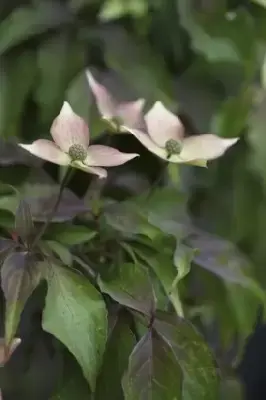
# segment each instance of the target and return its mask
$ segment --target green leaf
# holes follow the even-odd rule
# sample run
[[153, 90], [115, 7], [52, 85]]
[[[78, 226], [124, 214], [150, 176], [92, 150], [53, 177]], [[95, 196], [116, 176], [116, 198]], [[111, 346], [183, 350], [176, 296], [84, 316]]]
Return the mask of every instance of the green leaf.
[[41, 264], [37, 264], [29, 253], [25, 252], [13, 252], [4, 261], [1, 271], [1, 282], [6, 301], [5, 332], [5, 339], [8, 346], [11, 343], [15, 335], [20, 320], [20, 316], [28, 299], [41, 280]]
[[189, 274], [191, 267], [191, 263], [193, 260], [195, 251], [187, 246], [178, 241], [177, 242], [177, 243], [174, 255], [174, 264], [176, 267], [178, 271], [178, 273], [172, 284], [173, 288], [177, 286], [179, 282]]
[[69, 225], [65, 224], [63, 225], [52, 226], [50, 230], [46, 236], [52, 239], [53, 241], [57, 241], [64, 245], [68, 246], [72, 246], [77, 245], [88, 242], [94, 238], [97, 234], [97, 232], [93, 231], [87, 227], [79, 225]]
[[0, 209], [2, 210], [9, 211], [15, 215], [16, 213], [16, 211], [19, 205], [19, 200], [15, 195], [11, 195], [5, 196], [4, 195], [0, 197]]
[[170, 299], [178, 315], [182, 315], [182, 309], [178, 290], [175, 284], [176, 276], [176, 270], [173, 263], [171, 259], [167, 254], [163, 255], [155, 254], [152, 252], [144, 251], [134, 246], [135, 251], [142, 260], [154, 271], [161, 283], [167, 295]]
[[144, 400], [148, 399], [159, 400], [176, 400], [181, 399], [182, 385], [182, 372], [169, 346], [153, 330], [149, 330], [147, 334], [141, 339], [134, 349], [130, 357], [128, 368], [123, 379], [123, 388], [125, 396], [125, 400]]
[[104, 215], [105, 222], [112, 227], [112, 228], [121, 232], [126, 236], [129, 237], [133, 235], [140, 234], [144, 235], [148, 237], [152, 240], [158, 235], [158, 230], [152, 227], [147, 220], [147, 216], [142, 215], [145, 213], [141, 209], [138, 200], [134, 201], [126, 201], [112, 204], [106, 208]]
[[263, 59], [263, 63], [261, 71], [261, 83], [263, 88], [266, 89], [266, 52]]
[[[49, 247], [51, 251], [55, 253], [60, 259], [64, 265], [71, 266], [72, 264], [72, 255], [68, 248], [63, 245], [62, 244], [55, 241], [49, 240], [47, 240], [43, 243], [45, 244]], [[46, 253], [49, 259], [49, 253], [48, 251], [47, 253], [45, 248], [43, 248], [44, 253]]]
[[92, 138], [96, 137], [103, 132], [106, 128], [106, 123], [99, 116], [97, 108], [93, 100], [92, 92], [89, 89], [88, 81], [83, 70], [71, 81], [68, 87], [66, 97], [68, 101], [71, 105], [74, 111], [84, 119], [89, 124]]
[[34, 227], [31, 213], [30, 208], [28, 204], [23, 198], [20, 202], [16, 212], [15, 221], [15, 228], [16, 232], [22, 240], [24, 242], [28, 244], [29, 246], [31, 237]]
[[185, 2], [179, 1], [177, 2], [180, 16], [180, 23], [188, 32], [192, 41], [192, 47], [196, 52], [203, 53], [206, 58], [210, 61], [220, 61], [239, 62], [240, 60], [239, 54], [237, 53], [236, 48], [234, 43], [230, 41], [221, 34], [219, 38], [215, 38], [204, 29], [199, 22], [197, 18], [196, 14], [192, 5], [192, 1], [190, 0]]
[[9, 139], [13, 136], [20, 134], [20, 125], [22, 121], [26, 99], [33, 87], [37, 73], [35, 52], [31, 51], [23, 51], [18, 54], [14, 53], [2, 58], [0, 68], [0, 84], [1, 88], [0, 95], [0, 136]]
[[178, 6], [181, 24], [189, 33], [193, 49], [197, 52], [205, 56], [209, 62], [224, 62], [236, 64], [245, 71], [247, 78], [254, 74], [256, 63], [256, 47], [255, 26], [251, 16], [244, 8], [240, 8], [234, 12], [234, 18], [230, 19], [223, 9], [208, 13], [198, 12], [195, 8], [192, 0], [187, 0], [186, 2], [178, 1]]
[[101, 371], [98, 377], [95, 396], [95, 400], [102, 400], [110, 398], [117, 400], [124, 400], [121, 383], [121, 380], [128, 363], [128, 359], [133, 348], [136, 343], [136, 340], [125, 320], [119, 315], [114, 327], [113, 328], [108, 340]]
[[187, 196], [181, 191], [174, 188], [164, 188], [163, 190], [159, 189], [155, 190], [149, 198], [148, 201], [143, 195], [143, 207], [141, 208], [143, 215], [145, 215], [149, 223], [157, 227], [164, 233], [172, 235], [180, 239], [183, 235], [185, 226], [189, 221], [187, 214], [186, 208]]
[[212, 353], [200, 335], [189, 322], [170, 315], [166, 313], [160, 312], [154, 322], [154, 328], [163, 340], [172, 350], [183, 372], [182, 397], [187, 400], [216, 400], [219, 395], [219, 379], [217, 374], [215, 362]]
[[109, 21], [113, 19], [117, 19], [122, 17], [128, 14], [134, 17], [143, 17], [148, 11], [148, 5], [146, 0], [129, 0], [125, 2], [124, 0], [106, 0], [103, 5], [100, 12], [99, 18], [104, 21]]
[[230, 400], [242, 400], [244, 397], [244, 388], [241, 382], [239, 381], [234, 377], [229, 377], [224, 380], [223, 380], [221, 388], [221, 400], [225, 399]]
[[56, 3], [49, 1], [42, 2], [39, 2], [37, 7], [25, 7], [17, 8], [0, 24], [0, 54], [17, 45], [26, 39], [37, 34], [44, 32], [61, 24], [70, 22], [72, 18], [65, 8]]
[[251, 107], [253, 103], [253, 88], [244, 86], [246, 87], [235, 97], [227, 99], [221, 106], [217, 114], [213, 116], [211, 123], [211, 131], [216, 132], [219, 136], [226, 137], [237, 137], [242, 134], [246, 126], [250, 112]]
[[153, 291], [149, 276], [147, 269], [140, 264], [125, 263], [111, 269], [100, 277], [98, 279], [98, 283], [102, 291], [110, 295], [113, 299], [122, 304], [139, 311], [150, 315], [154, 307], [155, 300], [153, 295]]
[[253, 2], [258, 4], [261, 5], [261, 6], [266, 8], [266, 0], [252, 0]]
[[43, 43], [38, 53], [37, 62], [39, 70], [39, 84], [37, 88], [35, 97], [41, 109], [41, 116], [43, 121], [48, 124], [56, 116], [55, 113], [61, 109], [70, 80], [74, 78], [78, 71], [84, 67], [84, 49], [83, 44], [78, 42], [76, 38], [74, 38], [65, 32], [61, 32]]
[[0, 238], [0, 267], [2, 263], [5, 260], [8, 253], [12, 251], [12, 250], [15, 246], [16, 245], [13, 240], [9, 239]]
[[249, 130], [248, 141], [250, 145], [251, 149], [250, 156], [250, 166], [255, 170], [265, 186], [266, 182], [265, 167], [266, 169], [266, 153], [265, 149], [266, 144], [265, 127], [266, 98], [265, 93], [262, 98], [255, 108], [250, 116], [249, 123]]
[[[123, 79], [127, 82], [132, 82], [131, 88], [134, 92], [136, 96], [143, 97], [151, 103], [157, 100], [161, 101], [171, 108], [177, 106], [173, 100], [172, 91], [172, 84], [171, 79], [166, 67], [163, 57], [155, 53], [149, 45], [142, 40], [138, 40], [121, 27], [110, 26], [104, 31], [98, 33], [104, 44], [104, 51], [105, 59], [109, 67], [120, 74]], [[130, 53], [131, 57], [127, 57]]]
[[198, 235], [193, 236], [188, 240], [191, 247], [198, 248], [194, 258], [195, 263], [221, 278], [227, 283], [233, 284], [237, 284], [250, 291], [266, 306], [266, 296], [260, 284], [253, 278], [246, 259], [235, 247], [232, 243], [210, 234], [200, 231]]
[[79, 363], [83, 371], [85, 377], [90, 384], [92, 390], [94, 391], [97, 374], [101, 365], [107, 336], [107, 316], [105, 304], [100, 294], [91, 284], [86, 278], [61, 267], [53, 265], [47, 275], [48, 292], [47, 292], [45, 308], [44, 308], [42, 325], [44, 330], [52, 334], [64, 344], [75, 357]]
[[79, 399], [90, 400], [91, 396], [89, 386], [82, 373], [82, 371], [77, 362], [69, 355], [64, 356], [64, 372], [63, 376], [62, 381], [58, 389], [55, 393], [49, 400], [73, 400], [73, 398]]

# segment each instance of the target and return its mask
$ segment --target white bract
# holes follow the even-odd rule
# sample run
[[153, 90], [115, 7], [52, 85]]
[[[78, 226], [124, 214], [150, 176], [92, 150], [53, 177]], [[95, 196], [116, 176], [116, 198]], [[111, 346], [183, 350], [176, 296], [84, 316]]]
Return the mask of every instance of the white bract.
[[107, 171], [103, 167], [109, 167], [121, 165], [134, 158], [140, 155], [133, 153], [123, 153], [112, 147], [101, 145], [89, 145], [90, 136], [88, 126], [84, 120], [73, 111], [69, 103], [65, 102], [64, 103], [60, 113], [54, 121], [51, 128], [51, 134], [54, 141], [42, 139], [37, 140], [30, 144], [18, 144], [23, 148], [32, 154], [38, 157], [56, 164], [65, 166], [69, 165], [97, 175], [102, 178], [107, 177]]
[[108, 121], [115, 129], [119, 131], [123, 131], [122, 127], [125, 125], [131, 128], [136, 128], [141, 130], [145, 130], [146, 128], [143, 112], [145, 101], [144, 99], [139, 99], [135, 101], [125, 102], [118, 102], [110, 92], [102, 85], [95, 79], [89, 70], [87, 70], [86, 73], [89, 85], [95, 97], [96, 102], [99, 112], [104, 120]]
[[177, 163], [186, 163], [206, 167], [207, 161], [215, 159], [221, 156], [231, 146], [237, 142], [238, 138], [225, 139], [212, 134], [204, 134], [187, 137], [185, 137], [185, 131], [180, 119], [171, 112], [165, 108], [161, 102], [156, 102], [149, 112], [145, 116], [145, 120], [147, 128], [146, 131], [126, 126], [123, 126], [123, 129], [131, 133], [150, 151], [161, 158], [170, 162]]

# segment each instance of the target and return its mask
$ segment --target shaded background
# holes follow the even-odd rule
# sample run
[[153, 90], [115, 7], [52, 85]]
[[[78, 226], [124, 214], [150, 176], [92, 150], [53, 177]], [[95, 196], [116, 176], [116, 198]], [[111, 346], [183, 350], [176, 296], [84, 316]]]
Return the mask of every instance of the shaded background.
[[[21, 141], [28, 143], [35, 139], [48, 137], [51, 123], [58, 113], [64, 100], [68, 100], [76, 112], [89, 121], [92, 138], [98, 142], [112, 144], [125, 151], [141, 152], [144, 156], [119, 170], [119, 176], [114, 168], [105, 186], [105, 193], [118, 199], [140, 193], [157, 179], [161, 172], [161, 162], [147, 152], [130, 136], [106, 137], [104, 124], [100, 121], [84, 73], [84, 68], [89, 66], [117, 97], [123, 99], [146, 98], [148, 107], [158, 99], [181, 117], [189, 134], [212, 132], [224, 137], [241, 137], [240, 141], [220, 160], [212, 161], [208, 170], [183, 166], [181, 170], [181, 184], [188, 197], [188, 208], [197, 227], [227, 240], [238, 247], [246, 257], [241, 263], [265, 290], [266, 282], [265, 260], [266, 196], [266, 1], [224, 0], [54, 0], [10, 1], [2, 0], [0, 6], [0, 139], [6, 141]], [[201, 270], [194, 272], [195, 288], [191, 282], [193, 296], [188, 297], [192, 317], [197, 321], [226, 367], [232, 368], [235, 359], [234, 344], [237, 339], [243, 344], [253, 329], [257, 320], [260, 301], [243, 287], [234, 283], [234, 278], [226, 276], [223, 281]], [[26, 371], [21, 379], [25, 398], [41, 399], [40, 386], [49, 392], [63, 361], [55, 349], [58, 344], [49, 346], [53, 340], [41, 331], [39, 322], [42, 296], [37, 293], [29, 305], [20, 329], [27, 332], [24, 351], [33, 357], [29, 364], [22, 355], [15, 368]], [[39, 164], [38, 160], [1, 141], [0, 152], [0, 179], [2, 183], [0, 202], [0, 224], [3, 231], [11, 231], [17, 202], [8, 195], [4, 183], [17, 185], [33, 197], [39, 192], [40, 176], [33, 176], [31, 167]], [[197, 261], [212, 268], [223, 261], [211, 257], [222, 243], [209, 236], [201, 245], [205, 249], [205, 259]], [[261, 391], [264, 377], [260, 378], [258, 355], [241, 370], [252, 380], [251, 375], [257, 376], [255, 390]], [[85, 195], [88, 179], [82, 172], [77, 172], [70, 186], [78, 197]], [[54, 179], [58, 172], [53, 166], [45, 164], [44, 169]], [[252, 399], [266, 398], [253, 392]], [[45, 208], [39, 206], [39, 221]], [[266, 333], [261, 331], [262, 347]], [[200, 244], [192, 238], [191, 243], [196, 247]], [[239, 258], [235, 255], [232, 260], [239, 264]], [[50, 190], [50, 180], [43, 190]], [[27, 315], [33, 315], [29, 323]], [[32, 180], [35, 186], [28, 186]], [[49, 394], [43, 394], [45, 400]]]

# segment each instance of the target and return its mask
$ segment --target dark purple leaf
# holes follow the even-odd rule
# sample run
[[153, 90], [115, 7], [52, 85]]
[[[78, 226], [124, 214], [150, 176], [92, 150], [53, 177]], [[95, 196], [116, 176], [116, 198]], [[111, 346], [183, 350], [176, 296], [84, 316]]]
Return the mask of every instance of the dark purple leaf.
[[[38, 221], [42, 222], [46, 220], [50, 213], [57, 199], [60, 187], [59, 184], [55, 183], [43, 170], [35, 170], [29, 178], [21, 190], [21, 195], [26, 198], [31, 210], [31, 213], [34, 221]], [[85, 206], [84, 202], [68, 189], [64, 189], [61, 201], [53, 219], [54, 222], [58, 222], [70, 220], [77, 216], [78, 214], [87, 212], [91, 209]]]
[[16, 244], [13, 240], [1, 238], [0, 241], [0, 263], [2, 263], [6, 256], [7, 256], [8, 252], [12, 250], [12, 248], [14, 248]]
[[1, 284], [5, 296], [6, 302], [5, 329], [5, 337], [7, 345], [9, 345], [14, 337], [15, 336], [21, 313], [22, 312], [26, 302], [40, 281], [41, 277], [41, 270], [31, 255], [26, 252], [12, 252], [4, 261], [1, 271]]
[[182, 385], [182, 372], [178, 363], [169, 345], [153, 330], [149, 330], [136, 346], [130, 356], [128, 368], [125, 374], [122, 382], [125, 398], [125, 400], [145, 400], [149, 399], [156, 400], [166, 400], [181, 399]]
[[15, 219], [15, 230], [16, 232], [22, 240], [24, 242], [28, 244], [30, 243], [30, 239], [31, 239], [34, 227], [30, 208], [28, 204], [25, 200], [21, 200], [17, 209]]
[[197, 249], [195, 253], [194, 262], [200, 266], [229, 282], [247, 285], [249, 280], [247, 273], [248, 271], [248, 264], [247, 260], [233, 244], [228, 241], [216, 236], [197, 229], [196, 229], [187, 240], [190, 246]]

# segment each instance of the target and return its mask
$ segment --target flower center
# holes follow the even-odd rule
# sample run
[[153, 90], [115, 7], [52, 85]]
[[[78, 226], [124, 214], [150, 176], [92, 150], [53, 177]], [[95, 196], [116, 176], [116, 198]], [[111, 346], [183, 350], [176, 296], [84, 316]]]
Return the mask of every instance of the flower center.
[[87, 152], [85, 148], [82, 145], [78, 144], [73, 144], [69, 149], [68, 153], [72, 160], [73, 161], [83, 161], [85, 160], [87, 156]]
[[114, 133], [120, 132], [120, 127], [123, 123], [122, 119], [118, 117], [113, 117], [107, 120]]
[[173, 155], [180, 154], [182, 149], [182, 145], [181, 141], [179, 141], [172, 139], [170, 139], [166, 142], [165, 147], [165, 148], [167, 152], [167, 158], [169, 158]]

